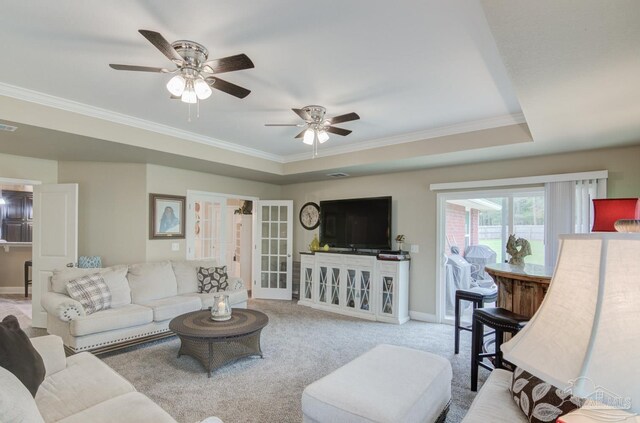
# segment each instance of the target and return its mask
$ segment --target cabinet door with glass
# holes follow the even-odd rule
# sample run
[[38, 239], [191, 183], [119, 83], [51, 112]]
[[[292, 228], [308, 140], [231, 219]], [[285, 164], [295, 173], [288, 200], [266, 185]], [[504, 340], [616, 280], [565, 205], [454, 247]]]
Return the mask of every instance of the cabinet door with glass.
[[300, 301], [307, 302], [313, 302], [317, 295], [315, 290], [317, 283], [317, 277], [315, 273], [315, 261], [313, 256], [307, 255], [301, 255], [301, 262], [300, 295]]
[[340, 259], [332, 257], [326, 257], [330, 255], [316, 254], [318, 274], [318, 294], [317, 299], [319, 304], [336, 306], [340, 307], [345, 302], [341, 295], [342, 291], [341, 286], [341, 282], [343, 271]]
[[373, 300], [372, 292], [373, 280], [373, 266], [347, 266], [345, 268], [345, 275], [346, 279], [345, 288], [345, 308], [355, 311], [366, 313], [373, 313], [374, 309], [372, 304]]

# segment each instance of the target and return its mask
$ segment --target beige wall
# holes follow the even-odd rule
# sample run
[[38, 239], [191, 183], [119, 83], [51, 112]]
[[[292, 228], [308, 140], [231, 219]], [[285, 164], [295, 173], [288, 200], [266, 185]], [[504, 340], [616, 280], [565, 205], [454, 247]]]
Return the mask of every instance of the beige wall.
[[[188, 190], [193, 190], [245, 196], [257, 197], [263, 199], [281, 199], [281, 186], [234, 178], [154, 165], [147, 165], [147, 198], [149, 193], [156, 193], [186, 196]], [[152, 261], [170, 258], [177, 259], [183, 259], [187, 256], [185, 252], [186, 244], [184, 238], [179, 240], [148, 240], [146, 250], [146, 261]], [[172, 251], [170, 245], [176, 241], [179, 245], [179, 251]]]
[[104, 265], [123, 264], [146, 261], [146, 240], [148, 235], [147, 224], [146, 165], [141, 164], [84, 162], [60, 162], [58, 179], [60, 183], [79, 183], [79, 216], [78, 255], [101, 255]]
[[5, 251], [0, 243], [0, 293], [7, 291], [2, 288], [12, 287], [16, 287], [16, 289], [10, 292], [23, 292], [24, 282], [24, 262], [32, 259], [32, 251], [30, 247], [10, 247], [8, 252]]
[[35, 181], [39, 181], [43, 183], [56, 183], [58, 175], [58, 162], [53, 160], [47, 160], [4, 154], [0, 154], [0, 178], [6, 178], [23, 179]]
[[[429, 190], [429, 184], [436, 183], [527, 176], [609, 169], [608, 196], [613, 197], [631, 197], [640, 196], [640, 146], [626, 148], [612, 149], [493, 162], [438, 168], [409, 172], [288, 185], [283, 187], [282, 198], [294, 199], [294, 210], [298, 211], [305, 202], [333, 199], [391, 195], [393, 199], [392, 208], [392, 236], [405, 233], [407, 244], [419, 244], [420, 252], [412, 255], [410, 293], [410, 310], [423, 313], [435, 314], [436, 310], [436, 193]], [[305, 231], [296, 219], [294, 230], [294, 251], [306, 250], [316, 231]], [[297, 252], [294, 259], [300, 260]]]

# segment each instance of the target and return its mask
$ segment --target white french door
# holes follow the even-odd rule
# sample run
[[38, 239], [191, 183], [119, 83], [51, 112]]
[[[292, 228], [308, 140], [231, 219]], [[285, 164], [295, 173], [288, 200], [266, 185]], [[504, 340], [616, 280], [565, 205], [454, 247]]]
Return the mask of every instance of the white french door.
[[32, 315], [32, 327], [46, 328], [47, 320], [47, 315], [41, 305], [41, 297], [49, 290], [49, 278], [54, 270], [74, 266], [77, 260], [78, 240], [78, 184], [57, 184], [53, 185], [34, 185], [33, 208], [34, 217], [32, 245], [33, 264]]
[[274, 200], [270, 201], [256, 201], [253, 211], [257, 213], [257, 242], [255, 246], [255, 255], [254, 264], [255, 268], [252, 294], [253, 298], [291, 300], [292, 296], [292, 246], [293, 204], [292, 200]]
[[227, 264], [226, 251], [227, 227], [226, 223], [227, 211], [227, 198], [209, 193], [188, 191], [187, 204], [187, 259], [215, 259], [218, 264]]

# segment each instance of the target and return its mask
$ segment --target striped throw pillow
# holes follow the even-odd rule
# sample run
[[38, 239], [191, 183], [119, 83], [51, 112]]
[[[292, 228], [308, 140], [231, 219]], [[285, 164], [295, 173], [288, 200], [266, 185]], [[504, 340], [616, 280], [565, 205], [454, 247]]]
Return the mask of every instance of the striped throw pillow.
[[70, 281], [66, 285], [67, 292], [71, 298], [81, 303], [84, 308], [87, 315], [91, 314], [97, 311], [110, 308], [112, 296], [109, 288], [100, 274], [94, 274], [86, 275]]

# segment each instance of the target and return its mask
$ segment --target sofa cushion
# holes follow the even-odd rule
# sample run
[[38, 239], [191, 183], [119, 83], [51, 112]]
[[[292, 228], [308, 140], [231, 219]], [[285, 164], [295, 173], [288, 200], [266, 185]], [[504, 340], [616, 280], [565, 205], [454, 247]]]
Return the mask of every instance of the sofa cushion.
[[0, 385], [1, 389], [0, 400], [0, 422], [45, 423], [37, 407], [34, 399], [22, 382], [16, 378], [14, 374], [5, 369], [0, 366]]
[[21, 329], [18, 320], [14, 315], [9, 315], [4, 318], [0, 324], [0, 366], [15, 375], [34, 397], [45, 376], [45, 365], [41, 356], [33, 346], [25, 332]]
[[511, 388], [513, 399], [520, 408], [530, 423], [540, 423], [554, 421], [559, 417], [568, 413], [582, 406], [585, 400], [581, 398], [571, 395], [569, 391], [561, 390], [550, 384], [545, 382], [520, 368], [516, 368], [513, 374], [513, 378]]
[[217, 266], [216, 260], [185, 260], [183, 261], [171, 261], [172, 265], [177, 282], [177, 286], [178, 294], [193, 293], [198, 292], [197, 271], [198, 267], [213, 267]]
[[130, 392], [113, 398], [112, 398], [59, 421], [58, 423], [110, 423], [114, 422], [123, 423], [142, 423], [146, 422], [153, 423], [175, 423], [175, 420], [161, 408], [146, 396], [138, 392]]
[[148, 323], [153, 322], [153, 312], [150, 308], [135, 304], [129, 304], [116, 309], [110, 309], [101, 311], [91, 315], [81, 316], [71, 321], [69, 328], [71, 335], [76, 336], [80, 336], [112, 330], [131, 327]]
[[[232, 307], [237, 304], [239, 304], [248, 301], [248, 295], [245, 289], [230, 291], [225, 291], [224, 294], [229, 295], [229, 303]], [[202, 309], [206, 309], [212, 307], [214, 300], [214, 296], [219, 293], [213, 292], [211, 293], [193, 293], [181, 295], [184, 297], [195, 297], [199, 298], [202, 303]]]
[[177, 295], [177, 282], [170, 261], [164, 261], [162, 262], [142, 263], [129, 266], [127, 277], [131, 289], [132, 303], [140, 304], [159, 299], [175, 296]]
[[197, 272], [198, 284], [198, 292], [203, 293], [220, 292], [228, 290], [229, 286], [229, 278], [227, 274], [227, 266], [222, 266], [220, 267], [199, 267]]
[[88, 352], [84, 352], [67, 357], [67, 368], [47, 377], [36, 394], [35, 400], [39, 410], [46, 422], [57, 421], [77, 413], [117, 396], [135, 391], [134, 387], [126, 380], [99, 359]]
[[173, 318], [181, 314], [187, 313], [193, 311], [201, 310], [201, 302], [197, 298], [182, 296], [176, 296], [174, 297], [170, 297], [149, 302], [144, 304], [145, 307], [149, 307], [153, 312], [153, 320], [158, 322]]
[[98, 311], [110, 308], [111, 304], [111, 293], [103, 278], [98, 273], [94, 274], [86, 275], [70, 281], [67, 284], [67, 291], [69, 296], [73, 299], [81, 303], [87, 315], [92, 314]]
[[115, 308], [131, 303], [131, 293], [127, 277], [128, 267], [123, 265], [99, 269], [89, 269], [71, 268], [59, 270], [54, 270], [51, 279], [51, 290], [57, 293], [67, 295], [66, 284], [70, 281], [86, 275], [98, 273], [101, 275], [111, 292], [112, 298], [111, 307]]
[[476, 396], [470, 408], [461, 423], [484, 423], [488, 422], [497, 423], [528, 423], [528, 421], [511, 397], [510, 389], [512, 377], [512, 373], [502, 369], [495, 369], [491, 373]]

